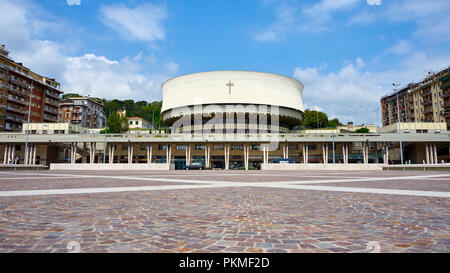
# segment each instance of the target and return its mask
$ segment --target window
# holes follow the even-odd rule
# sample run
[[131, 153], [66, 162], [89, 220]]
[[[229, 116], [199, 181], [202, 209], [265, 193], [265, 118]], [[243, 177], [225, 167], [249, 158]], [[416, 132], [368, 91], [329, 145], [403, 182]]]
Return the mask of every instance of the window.
[[131, 126], [133, 124], [131, 120], [129, 123]]
[[139, 123], [139, 121], [135, 121], [135, 125], [138, 125]]
[[205, 150], [205, 146], [203, 145], [195, 145], [195, 150]]

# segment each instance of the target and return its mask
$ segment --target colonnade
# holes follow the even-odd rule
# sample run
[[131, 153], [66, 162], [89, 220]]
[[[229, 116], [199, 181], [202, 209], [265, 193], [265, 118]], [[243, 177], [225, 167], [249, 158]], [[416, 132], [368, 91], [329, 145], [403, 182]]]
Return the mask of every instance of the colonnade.
[[438, 164], [436, 144], [432, 143], [426, 143], [425, 146], [426, 161], [424, 162], [427, 164]]
[[[269, 155], [286, 159], [294, 157], [296, 161], [300, 161], [303, 156], [303, 164], [310, 164], [311, 149], [314, 149], [315, 162], [319, 162], [316, 157], [323, 158], [323, 164], [329, 164], [330, 152], [334, 153], [329, 142], [316, 142], [308, 143], [304, 142], [292, 143], [282, 142], [277, 150], [270, 149], [270, 143], [260, 143], [256, 149], [249, 143], [236, 144], [239, 148], [232, 148], [232, 143], [202, 143], [196, 144], [203, 150], [206, 168], [211, 168], [212, 164], [211, 153], [214, 147], [215, 162], [223, 159], [217, 159], [218, 155], [223, 158], [225, 169], [230, 169], [230, 163], [236, 160], [231, 158], [231, 153], [248, 170], [250, 166], [250, 158], [259, 157], [255, 160], [265, 164], [270, 163]], [[154, 154], [160, 158], [166, 158], [166, 165], [172, 162], [174, 146], [178, 145], [185, 146], [186, 165], [192, 164], [193, 158], [201, 156], [197, 148], [193, 151], [195, 143], [185, 144], [179, 144], [173, 143], [159, 144], [164, 149], [153, 150], [155, 143], [151, 144], [139, 143], [105, 143], [104, 151], [97, 151], [97, 146], [102, 142], [71, 142], [68, 154], [71, 164], [76, 164], [77, 156], [81, 155], [83, 163], [94, 164], [98, 155], [99, 157], [98, 163], [102, 163], [101, 156], [109, 158], [106, 163], [113, 164], [116, 152], [122, 158], [119, 162], [123, 162], [127, 150], [127, 158], [124, 163], [132, 164], [136, 153], [140, 156], [139, 162], [144, 158], [146, 149], [147, 163], [151, 164]], [[364, 164], [369, 164], [369, 152], [371, 151], [370, 157], [372, 161], [375, 148], [377, 154], [376, 161], [380, 158], [387, 165], [392, 159], [390, 152], [391, 146], [389, 142], [373, 142], [361, 141], [359, 142], [339, 142], [337, 148], [339, 152], [337, 157], [342, 164], [348, 164], [350, 148], [355, 152], [355, 143]], [[20, 144], [5, 143], [4, 150], [3, 164], [13, 164], [17, 155], [20, 156], [20, 163], [27, 165], [36, 164], [37, 153], [37, 144], [29, 143], [27, 152], [23, 150], [25, 145], [21, 144], [21, 149], [15, 147]], [[414, 147], [414, 163], [438, 164], [438, 148], [437, 143], [424, 143]], [[398, 161], [398, 146], [395, 146], [394, 160]], [[125, 145], [123, 152], [117, 152], [118, 145]], [[179, 159], [180, 154], [178, 147], [174, 157]], [[140, 152], [136, 152], [136, 145], [141, 145]], [[217, 146], [221, 146], [223, 153], [217, 151]], [[83, 149], [78, 148], [81, 144]], [[404, 163], [409, 160], [404, 159]], [[340, 150], [342, 146], [342, 155]]]
[[[24, 156], [23, 161], [25, 165], [35, 165], [36, 163], [37, 144], [30, 144], [25, 148], [28, 151], [24, 151]], [[3, 164], [15, 164], [16, 155], [17, 155], [16, 149], [16, 145], [14, 144], [6, 144], [5, 147], [3, 160]]]

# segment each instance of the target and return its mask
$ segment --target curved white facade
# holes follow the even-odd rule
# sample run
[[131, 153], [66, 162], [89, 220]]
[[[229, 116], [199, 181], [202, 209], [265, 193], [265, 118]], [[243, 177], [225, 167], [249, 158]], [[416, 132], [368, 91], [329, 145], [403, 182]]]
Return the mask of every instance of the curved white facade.
[[[178, 119], [201, 115], [206, 116], [217, 116], [217, 114], [229, 113], [237, 115], [245, 113], [243, 120], [237, 123], [245, 123], [247, 130], [249, 124], [260, 123], [252, 120], [252, 115], [267, 115], [270, 120], [279, 120], [284, 130], [278, 131], [285, 131], [301, 122], [303, 109], [303, 103], [302, 99], [303, 85], [300, 81], [286, 76], [262, 72], [244, 71], [211, 71], [184, 75], [168, 80], [162, 85], [163, 95], [162, 115], [164, 122], [168, 125], [173, 125]], [[190, 126], [184, 125], [186, 131]]]
[[[162, 112], [179, 107], [203, 104], [250, 104], [273, 105], [295, 109], [303, 112], [303, 104], [302, 100], [303, 84], [299, 81], [289, 77], [275, 74], [259, 72], [245, 71], [213, 71], [190, 74], [174, 78], [167, 81], [162, 85], [163, 95], [163, 99]], [[230, 80], [233, 85], [231, 88], [231, 95], [228, 84]]]

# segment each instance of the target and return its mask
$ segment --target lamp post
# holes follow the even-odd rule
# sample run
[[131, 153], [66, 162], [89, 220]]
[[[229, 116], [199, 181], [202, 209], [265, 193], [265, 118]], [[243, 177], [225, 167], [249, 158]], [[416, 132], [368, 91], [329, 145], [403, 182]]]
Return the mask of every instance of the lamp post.
[[29, 129], [30, 119], [31, 109], [31, 105], [32, 91], [34, 87], [33, 79], [32, 81], [31, 79], [31, 85], [29, 93], [29, 101], [28, 114], [27, 123], [26, 136], [25, 151], [25, 155], [24, 162], [27, 162], [28, 164], [28, 143]]
[[[399, 90], [395, 89], [393, 90], [396, 92], [397, 106], [397, 107], [398, 127], [399, 140], [400, 150], [400, 154], [401, 162], [402, 166], [404, 164], [403, 160], [403, 156], [402, 139], [402, 135], [400, 125], [400, 109], [398, 91]], [[400, 83], [393, 83], [393, 86], [397, 87], [400, 86]]]

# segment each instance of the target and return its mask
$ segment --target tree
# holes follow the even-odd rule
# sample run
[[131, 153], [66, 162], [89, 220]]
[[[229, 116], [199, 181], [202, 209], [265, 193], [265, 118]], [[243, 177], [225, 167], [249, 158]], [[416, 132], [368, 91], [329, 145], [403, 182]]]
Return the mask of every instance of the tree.
[[129, 130], [129, 125], [127, 116], [121, 117], [117, 112], [113, 112], [115, 113], [110, 114], [107, 120], [107, 126], [108, 130], [106, 131], [109, 133], [123, 133]]
[[337, 126], [341, 126], [343, 125], [339, 120], [338, 118], [334, 118], [330, 120], [329, 119], [327, 126], [328, 127], [332, 128], [336, 128]]
[[356, 133], [369, 133], [370, 132], [368, 128], [361, 128], [355, 131], [353, 132]]
[[319, 128], [323, 128], [327, 127], [328, 123], [328, 118], [326, 114], [322, 112], [314, 110], [307, 110], [304, 112], [302, 124], [305, 128], [315, 128], [315, 129]]
[[63, 100], [67, 98], [74, 97], [82, 97], [81, 95], [74, 93], [66, 93], [68, 94], [63, 94], [62, 97]]

